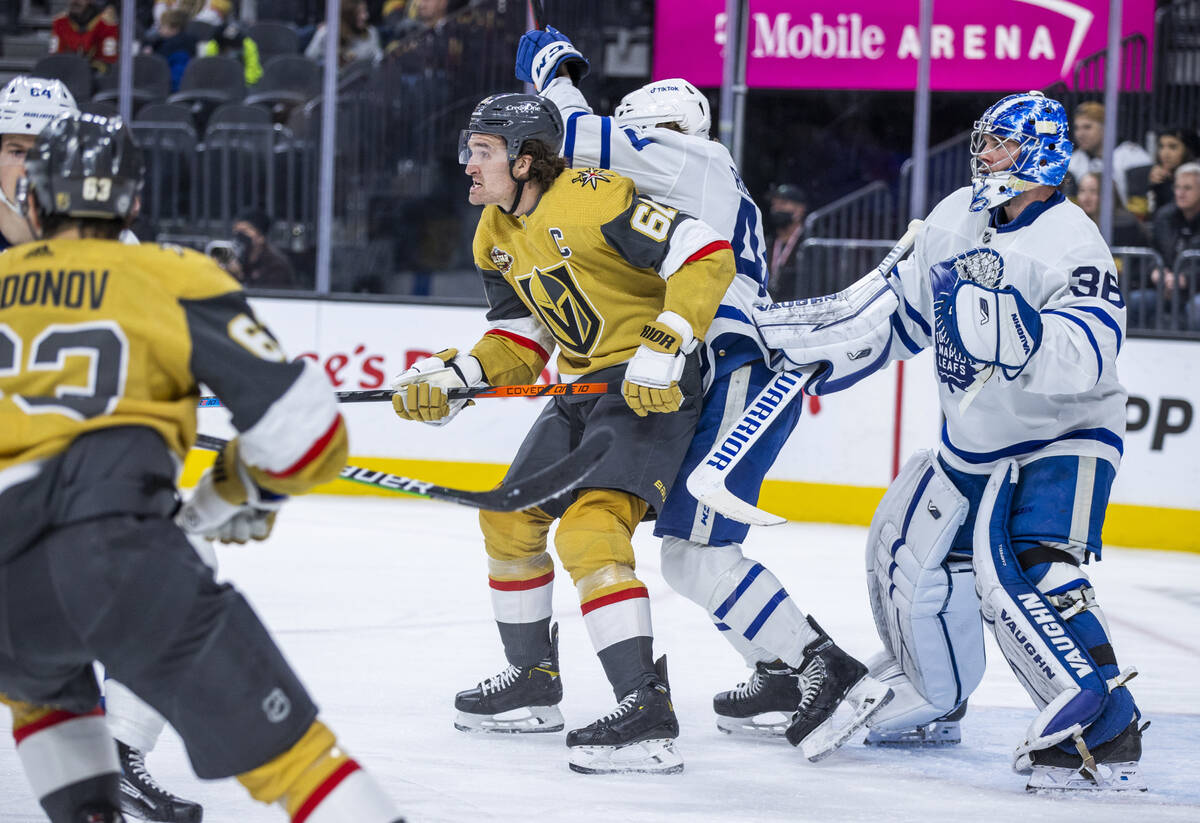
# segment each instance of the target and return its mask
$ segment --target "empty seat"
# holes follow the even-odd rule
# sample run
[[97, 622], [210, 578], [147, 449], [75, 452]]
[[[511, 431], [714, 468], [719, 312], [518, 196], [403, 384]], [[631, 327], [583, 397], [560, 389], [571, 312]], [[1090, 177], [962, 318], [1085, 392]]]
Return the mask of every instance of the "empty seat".
[[189, 107], [180, 104], [164, 103], [152, 103], [140, 108], [134, 118], [134, 123], [151, 123], [155, 124], [174, 123], [185, 125], [195, 131], [195, 120]]
[[47, 55], [36, 62], [30, 74], [36, 77], [51, 78], [60, 80], [66, 85], [78, 104], [91, 99], [94, 81], [92, 70], [86, 59], [80, 55], [72, 53]]
[[[135, 111], [147, 104], [165, 101], [170, 92], [171, 73], [167, 61], [159, 54], [139, 54], [134, 56], [132, 63], [133, 71], [132, 87], [133, 107]], [[94, 101], [113, 102], [119, 99], [119, 71], [115, 68], [99, 80], [97, 92], [93, 96]]]
[[245, 99], [246, 104], [268, 106], [279, 121], [284, 121], [291, 109], [308, 101], [320, 93], [322, 81], [322, 69], [316, 63], [301, 55], [279, 55], [267, 63], [262, 79]]
[[207, 124], [201, 160], [202, 212], [213, 228], [219, 229], [227, 226], [238, 212], [271, 201], [275, 175], [273, 148], [275, 140], [275, 128], [269, 112], [259, 107], [236, 103], [222, 105], [213, 112]]
[[241, 62], [231, 57], [215, 56], [192, 59], [187, 66], [180, 84], [180, 90], [166, 98], [168, 102], [185, 104], [191, 107], [199, 127], [203, 128], [213, 109], [222, 104], [241, 101], [245, 96], [244, 70]]
[[92, 100], [80, 101], [78, 104], [81, 112], [91, 114], [102, 116], [108, 118], [116, 117], [120, 114], [117, 106], [111, 102]]
[[249, 27], [247, 34], [257, 45], [261, 62], [265, 65], [274, 57], [281, 55], [293, 55], [299, 53], [299, 33], [293, 24], [275, 20], [261, 20]]

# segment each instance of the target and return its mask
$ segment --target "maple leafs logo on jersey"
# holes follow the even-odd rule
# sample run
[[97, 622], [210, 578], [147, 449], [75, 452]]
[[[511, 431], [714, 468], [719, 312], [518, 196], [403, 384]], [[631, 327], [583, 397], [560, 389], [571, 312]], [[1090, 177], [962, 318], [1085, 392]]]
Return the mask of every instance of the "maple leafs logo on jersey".
[[490, 253], [490, 258], [502, 274], [506, 275], [510, 272], [514, 259], [510, 254], [497, 247], [493, 247]]
[[1003, 278], [1004, 264], [1003, 257], [993, 249], [980, 247], [971, 249], [936, 264], [929, 271], [934, 302], [935, 326], [935, 362], [939, 381], [948, 386], [951, 393], [956, 390], [967, 391], [974, 382], [979, 367], [956, 342], [957, 333], [954, 301], [953, 297], [955, 284], [960, 280], [966, 280], [988, 288], [997, 288]]
[[535, 267], [531, 272], [517, 277], [516, 282], [527, 304], [532, 308], [563, 349], [581, 356], [590, 356], [603, 330], [604, 321], [577, 283], [566, 259], [557, 265], [543, 269]]
[[590, 184], [593, 190], [596, 190], [600, 182], [611, 182], [612, 178], [606, 170], [594, 168], [587, 168], [580, 170], [571, 180], [572, 183], [577, 183], [586, 188]]

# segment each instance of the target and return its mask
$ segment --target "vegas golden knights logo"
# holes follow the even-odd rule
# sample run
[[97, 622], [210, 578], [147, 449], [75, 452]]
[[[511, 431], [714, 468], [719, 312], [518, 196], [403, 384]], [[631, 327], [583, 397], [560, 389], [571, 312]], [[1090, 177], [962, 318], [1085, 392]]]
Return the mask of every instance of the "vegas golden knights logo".
[[515, 278], [528, 304], [535, 308], [540, 318], [563, 348], [581, 356], [590, 356], [603, 329], [604, 321], [575, 281], [567, 261], [563, 261], [547, 269], [534, 268], [530, 273]]

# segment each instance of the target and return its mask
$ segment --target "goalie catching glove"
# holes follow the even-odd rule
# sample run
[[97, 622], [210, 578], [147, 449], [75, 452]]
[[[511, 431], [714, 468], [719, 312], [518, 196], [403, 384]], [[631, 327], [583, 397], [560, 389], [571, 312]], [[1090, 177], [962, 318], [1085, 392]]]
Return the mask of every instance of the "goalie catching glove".
[[965, 280], [956, 283], [948, 302], [954, 322], [948, 324], [953, 344], [975, 363], [1002, 367], [1008, 380], [1014, 379], [1025, 367], [1040, 345], [1042, 330], [1041, 315], [1011, 285], [1000, 289], [987, 288]]
[[622, 393], [627, 404], [637, 415], [643, 417], [650, 413], [667, 413], [679, 410], [683, 401], [683, 395], [678, 383], [684, 369], [686, 355], [694, 349], [696, 344], [690, 324], [680, 315], [670, 311], [663, 311], [654, 322], [646, 323], [639, 335], [642, 341], [627, 367]]
[[478, 360], [470, 355], [459, 355], [457, 349], [450, 348], [418, 361], [394, 379], [391, 386], [395, 392], [392, 397], [393, 408], [399, 417], [440, 426], [448, 422], [466, 405], [473, 405], [473, 401], [467, 400], [450, 401], [447, 392], [451, 389], [472, 387], [483, 383], [482, 368]]
[[193, 494], [181, 508], [176, 517], [176, 524], [186, 532], [222, 542], [246, 543], [250, 540], [264, 540], [272, 530], [276, 514], [288, 497], [261, 488], [253, 481], [248, 470], [238, 458], [238, 440], [234, 439], [219, 453], [213, 465], [201, 477]]
[[532, 83], [539, 95], [553, 79], [558, 76], [560, 68], [566, 68], [575, 86], [589, 72], [590, 62], [578, 51], [567, 37], [552, 27], [548, 26], [543, 30], [532, 30], [525, 33], [519, 42], [515, 66], [516, 78], [522, 81]]

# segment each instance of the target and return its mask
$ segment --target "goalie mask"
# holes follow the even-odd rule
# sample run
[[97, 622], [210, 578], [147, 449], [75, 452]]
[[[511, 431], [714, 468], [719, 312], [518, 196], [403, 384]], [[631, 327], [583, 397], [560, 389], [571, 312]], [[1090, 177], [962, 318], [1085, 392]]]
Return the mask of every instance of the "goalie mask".
[[78, 218], [129, 220], [144, 180], [142, 153], [134, 140], [131, 131], [119, 117], [107, 118], [90, 114], [76, 113], [60, 116], [40, 134], [26, 158], [26, 176], [19, 191], [19, 202], [36, 207], [40, 215], [60, 215]]
[[688, 82], [679, 78], [671, 78], [650, 83], [626, 95], [615, 108], [614, 117], [618, 123], [643, 126], [654, 126], [666, 123], [676, 124], [685, 135], [708, 138], [711, 121], [710, 107], [707, 98]]
[[[976, 212], [1000, 205], [1027, 189], [1039, 185], [1059, 186], [1065, 176], [1074, 146], [1068, 138], [1068, 119], [1062, 104], [1036, 91], [1006, 97], [989, 107], [975, 123], [971, 141], [973, 197], [969, 209]], [[995, 145], [989, 145], [988, 136], [992, 136], [1002, 151], [1007, 153], [1010, 163], [1006, 168], [992, 171], [980, 156], [992, 151]]]
[[[37, 136], [60, 114], [78, 112], [76, 102], [68, 89], [60, 80], [25, 76], [18, 76], [11, 80], [0, 92], [0, 135], [24, 135]], [[0, 188], [0, 202], [15, 212], [19, 212], [17, 205]]]

